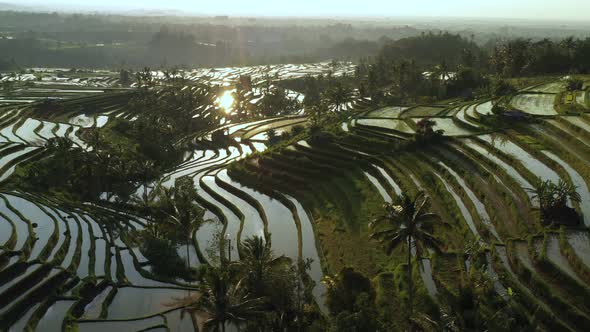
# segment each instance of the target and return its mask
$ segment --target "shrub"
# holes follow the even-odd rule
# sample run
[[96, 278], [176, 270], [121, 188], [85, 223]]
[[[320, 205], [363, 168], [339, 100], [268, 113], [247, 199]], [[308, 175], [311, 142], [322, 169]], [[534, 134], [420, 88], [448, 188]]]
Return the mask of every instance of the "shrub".
[[225, 144], [228, 140], [225, 130], [221, 129], [222, 130], [217, 130], [212, 133], [211, 135], [211, 139], [214, 144]]
[[566, 89], [567, 91], [571, 91], [582, 90], [583, 86], [583, 81], [577, 78], [571, 77], [569, 77], [566, 81]]
[[291, 134], [293, 137], [298, 135], [304, 132], [305, 128], [303, 125], [294, 125], [291, 130]]
[[415, 139], [416, 142], [425, 142], [437, 137], [441, 137], [445, 132], [442, 130], [434, 130], [434, 126], [436, 125], [436, 122], [428, 118], [424, 118], [416, 124], [417, 128]]
[[492, 90], [495, 97], [498, 97], [508, 95], [516, 92], [516, 89], [513, 85], [508, 82], [504, 80], [496, 80], [493, 84]]

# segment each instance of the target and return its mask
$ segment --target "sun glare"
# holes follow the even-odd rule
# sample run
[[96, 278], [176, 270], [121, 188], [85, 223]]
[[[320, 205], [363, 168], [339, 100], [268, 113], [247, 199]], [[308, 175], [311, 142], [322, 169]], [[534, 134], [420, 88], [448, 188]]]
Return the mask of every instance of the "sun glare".
[[227, 114], [231, 113], [233, 104], [234, 103], [234, 99], [231, 91], [226, 91], [222, 96], [217, 99], [217, 103], [219, 107], [223, 109]]

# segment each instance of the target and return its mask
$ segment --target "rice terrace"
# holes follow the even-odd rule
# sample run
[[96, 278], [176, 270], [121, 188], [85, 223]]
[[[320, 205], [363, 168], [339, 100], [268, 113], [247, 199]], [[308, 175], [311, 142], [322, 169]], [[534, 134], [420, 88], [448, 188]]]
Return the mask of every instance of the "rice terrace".
[[[263, 18], [196, 17], [148, 15], [47, 13], [0, 7], [0, 65], [0, 331], [590, 331], [590, 37], [585, 25], [561, 29], [514, 27], [509, 37], [496, 37], [486, 25], [473, 24], [471, 35], [450, 23], [450, 33], [422, 21], [390, 29], [391, 22], [333, 24], [328, 22]], [[114, 25], [110, 32], [91, 24], [74, 31], [62, 25], [96, 20]], [[294, 43], [303, 49], [300, 53], [275, 40], [274, 29]], [[106, 45], [101, 38], [116, 32], [121, 40]], [[153, 35], [145, 47], [143, 29]]]

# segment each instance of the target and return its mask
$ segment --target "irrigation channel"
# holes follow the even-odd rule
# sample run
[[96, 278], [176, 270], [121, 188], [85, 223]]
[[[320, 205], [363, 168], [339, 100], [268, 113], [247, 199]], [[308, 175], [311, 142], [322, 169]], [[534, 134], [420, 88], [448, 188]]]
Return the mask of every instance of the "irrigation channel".
[[[584, 112], [576, 115], [561, 115], [553, 105], [563, 86], [555, 83], [538, 92], [522, 91], [509, 100], [514, 108], [529, 114], [532, 121], [511, 128], [495, 129], [485, 125], [494, 101], [487, 100], [426, 106], [373, 108], [361, 98], [344, 106], [350, 116], [339, 124], [341, 139], [319, 144], [305, 139], [270, 154], [261, 153], [270, 148], [266, 133], [272, 128], [279, 134], [310, 123], [305, 113], [240, 123], [226, 123], [211, 131], [198, 133], [184, 139], [192, 147], [183, 162], [165, 172], [161, 179], [147, 187], [137, 187], [137, 193], [148, 192], [156, 185], [171, 187], [177, 178], [190, 177], [209, 221], [194, 232], [191, 243], [178, 246], [178, 253], [184, 260], [188, 251], [192, 267], [208, 263], [223, 254], [239, 261], [238, 242], [255, 235], [266, 237], [276, 255], [311, 260], [309, 274], [315, 283], [313, 293], [319, 307], [325, 311], [323, 276], [356, 263], [363, 272], [375, 275], [386, 267], [386, 260], [364, 261], [365, 247], [376, 246], [369, 241], [368, 216], [375, 216], [383, 203], [392, 203], [404, 193], [426, 192], [431, 197], [431, 208], [451, 227], [435, 229], [444, 244], [442, 253], [411, 250], [420, 275], [416, 285], [421, 295], [436, 303], [443, 287], [454, 291], [458, 286], [457, 273], [467, 273], [474, 263], [464, 257], [464, 247], [475, 241], [485, 246], [486, 271], [500, 297], [506, 299], [508, 287], [521, 295], [516, 300], [529, 315], [537, 315], [540, 325], [549, 330], [590, 330], [590, 312], [586, 299], [590, 297], [590, 181], [590, 116]], [[194, 331], [193, 322], [178, 299], [198, 290], [198, 285], [185, 281], [158, 278], [134, 237], [146, 227], [147, 221], [138, 216], [111, 208], [109, 204], [66, 205], [58, 199], [32, 192], [4, 191], [0, 193], [0, 331], [26, 330], [133, 331], [147, 330]], [[129, 89], [117, 87], [116, 74], [101, 71], [95, 79], [51, 81], [51, 70], [45, 79], [9, 98], [0, 95], [0, 183], [7, 181], [20, 165], [48, 156], [45, 142], [54, 137], [67, 137], [84, 150], [92, 149], [80, 134], [85, 128], [102, 127], [115, 117], [133, 121], [142, 115], [129, 112], [127, 105]], [[539, 222], [537, 198], [529, 190], [539, 179], [574, 184], [582, 201], [567, 203], [582, 215], [580, 223], [549, 230]], [[227, 87], [245, 74], [260, 82], [269, 72], [261, 67], [201, 69], [186, 73], [189, 82]], [[413, 138], [419, 121], [425, 118], [433, 119], [445, 138], [418, 151], [391, 152], [391, 146]], [[288, 79], [334, 71], [329, 64], [271, 66], [273, 78]], [[68, 104], [76, 111], [40, 116], [31, 108], [50, 97]], [[211, 143], [213, 132], [223, 128], [232, 142], [221, 149]], [[220, 234], [233, 242], [230, 252], [211, 250]], [[349, 73], [352, 67], [336, 68], [334, 75]], [[302, 95], [289, 91], [291, 98], [302, 99]], [[246, 167], [231, 168], [238, 162]]]

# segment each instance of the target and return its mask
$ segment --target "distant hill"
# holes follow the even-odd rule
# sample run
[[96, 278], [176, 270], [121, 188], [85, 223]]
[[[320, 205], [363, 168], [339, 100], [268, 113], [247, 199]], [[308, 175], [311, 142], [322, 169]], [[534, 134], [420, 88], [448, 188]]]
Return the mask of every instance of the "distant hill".
[[0, 2], [0, 10], [3, 11], [30, 11], [34, 9], [33, 7], [20, 5], [12, 3]]
[[66, 13], [91, 13], [114, 14], [118, 14], [128, 16], [177, 16], [186, 15], [186, 13], [182, 11], [173, 9], [136, 9], [132, 8], [126, 9], [110, 9], [103, 7], [92, 5], [86, 5], [82, 4], [78, 5], [51, 5], [43, 4], [40, 0], [39, 4], [21, 5], [17, 3], [0, 2], [0, 11], [15, 11], [38, 12], [54, 12], [54, 11]]

